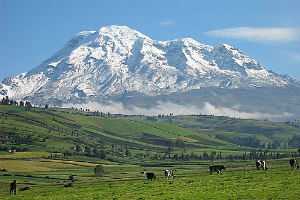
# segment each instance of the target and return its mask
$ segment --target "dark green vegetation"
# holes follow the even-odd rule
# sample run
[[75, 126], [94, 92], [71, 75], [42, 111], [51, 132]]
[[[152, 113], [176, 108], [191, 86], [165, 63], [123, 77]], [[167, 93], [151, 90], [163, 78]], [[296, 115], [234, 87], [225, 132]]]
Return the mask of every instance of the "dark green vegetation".
[[[265, 121], [236, 119], [222, 116], [161, 116], [157, 117], [135, 116], [129, 116], [87, 112], [77, 110], [54, 108], [48, 109], [29, 108], [24, 106], [0, 105], [0, 199], [13, 198], [9, 195], [9, 183], [17, 179], [19, 189], [29, 185], [32, 189], [28, 191], [20, 191], [13, 197], [17, 199], [77, 199], [81, 198], [92, 199], [206, 199], [210, 198], [223, 199], [254, 199], [258, 194], [260, 199], [276, 198], [280, 195], [289, 199], [299, 195], [299, 171], [291, 171], [286, 157], [298, 156], [299, 143], [297, 139], [300, 135], [299, 122], [292, 122], [280, 123]], [[212, 163], [226, 164], [227, 170], [221, 175], [209, 175], [208, 168]], [[254, 159], [267, 159], [269, 168], [267, 172], [253, 170]], [[157, 180], [153, 183], [147, 181], [145, 175], [141, 175], [141, 171], [156, 172]], [[165, 180], [163, 173], [163, 169], [174, 169], [176, 177], [174, 180]], [[256, 148], [251, 147], [250, 143], [259, 141], [260, 145]], [[72, 181], [74, 187], [64, 188], [63, 185]]]

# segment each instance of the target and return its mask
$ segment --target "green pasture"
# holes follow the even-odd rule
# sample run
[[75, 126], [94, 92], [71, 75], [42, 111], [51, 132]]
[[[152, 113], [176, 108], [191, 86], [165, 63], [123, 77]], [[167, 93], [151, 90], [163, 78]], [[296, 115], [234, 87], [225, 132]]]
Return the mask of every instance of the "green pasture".
[[163, 116], [157, 117], [157, 122], [141, 121], [147, 118], [134, 116], [130, 117], [115, 118], [91, 116], [89, 112], [81, 112], [81, 114], [75, 114], [66, 109], [56, 109], [56, 111], [48, 110], [34, 109], [27, 111], [23, 108], [19, 106], [6, 106], [0, 105], [0, 121], [2, 130], [6, 132], [12, 132], [20, 134], [27, 134], [38, 139], [40, 145], [47, 147], [54, 148], [58, 151], [71, 149], [70, 147], [75, 146], [78, 140], [90, 145], [96, 145], [98, 140], [104, 140], [113, 141], [117, 144], [122, 144], [129, 147], [139, 149], [167, 148], [165, 142], [180, 139], [194, 147], [188, 147], [186, 151], [193, 152], [204, 148], [222, 150], [234, 149], [238, 150], [238, 146], [215, 138], [215, 134], [222, 134], [234, 137], [247, 137], [254, 135], [263, 142], [273, 142], [275, 139], [286, 143], [288, 139], [295, 135], [299, 134], [299, 129], [295, 124], [280, 123], [256, 120], [245, 120], [220, 116]]
[[[30, 111], [18, 106], [6, 106], [0, 105], [0, 138], [2, 142], [0, 154], [0, 199], [280, 199], [293, 199], [300, 195], [300, 170], [292, 171], [289, 166], [287, 157], [296, 155], [298, 149], [255, 149], [229, 143], [215, 138], [215, 134], [224, 134], [234, 137], [248, 137], [255, 134], [261, 141], [272, 142], [276, 139], [286, 143], [292, 136], [300, 134], [298, 125], [294, 123], [282, 123], [254, 120], [244, 120], [220, 116], [163, 116], [157, 117], [157, 122], [147, 122], [145, 116], [120, 116], [120, 118], [92, 116], [90, 112], [72, 111], [67, 109], [45, 110], [34, 108]], [[245, 160], [237, 160], [233, 157], [248, 154], [254, 150], [259, 153], [270, 153], [283, 155], [285, 159], [267, 160], [269, 171], [255, 171], [253, 161]], [[224, 164], [227, 168], [222, 175], [215, 174], [209, 176], [208, 167], [212, 164]], [[13, 180], [17, 180], [18, 188], [30, 186], [32, 190], [26, 191], [18, 191], [17, 195], [9, 195], [9, 185]], [[204, 160], [190, 159], [170, 159], [169, 156], [203, 155], [211, 155], [215, 155]], [[106, 159], [93, 152], [74, 151], [72, 147], [78, 146], [106, 152]], [[172, 180], [166, 180], [164, 176], [164, 169], [173, 169], [176, 177]], [[95, 177], [94, 168], [98, 165], [102, 165], [106, 174], [102, 177]], [[154, 182], [148, 181], [141, 171], [154, 172], [157, 178]], [[169, 141], [177, 142], [183, 140], [184, 146], [172, 146], [171, 151], [167, 145]], [[62, 186], [72, 181], [74, 187], [66, 188]], [[9, 149], [19, 148], [18, 152], [8, 153]], [[125, 149], [131, 153], [125, 155]], [[231, 155], [230, 159], [224, 157]]]
[[[24, 108], [17, 106], [6, 106], [0, 105], [0, 112], [1, 110], [0, 121], [3, 132], [10, 132], [22, 135], [29, 135], [37, 140], [36, 146], [44, 146], [46, 151], [48, 147], [56, 150], [54, 151], [65, 151], [77, 145], [79, 140], [86, 145], [97, 145], [99, 140], [109, 141], [109, 143], [113, 143], [135, 149], [151, 150], [156, 149], [167, 149], [166, 142], [171, 140], [175, 141], [179, 139], [183, 140], [186, 144], [190, 144], [195, 146], [195, 150], [202, 148], [234, 148], [237, 146], [214, 138], [204, 134], [168, 124], [141, 121], [137, 121], [126, 118], [115, 118], [88, 116], [56, 111], [33, 109], [27, 112]], [[173, 148], [177, 153], [181, 149]], [[4, 144], [9, 146], [9, 143]]]
[[[32, 190], [24, 191], [18, 191], [16, 195], [9, 195], [9, 190], [8, 181], [1, 180], [0, 198], [3, 199], [121, 199], [221, 199], [296, 199], [300, 194], [300, 171], [296, 170], [292, 171], [285, 160], [272, 161], [268, 171], [258, 171], [253, 169], [253, 162], [245, 163], [236, 163], [232, 165], [229, 162], [226, 166], [227, 168], [221, 175], [214, 173], [210, 175], [206, 165], [191, 166], [187, 165], [177, 166], [168, 166], [174, 170], [175, 179], [165, 179], [163, 172], [166, 167], [149, 167], [145, 169], [139, 166], [132, 166], [120, 165], [122, 166], [109, 165], [104, 168], [107, 173], [104, 177], [95, 178], [91, 174], [89, 180], [79, 181], [72, 182], [73, 187], [66, 188], [62, 186], [71, 181], [62, 181], [34, 184], [29, 184], [25, 180], [16, 178], [18, 182], [18, 187], [30, 186]], [[157, 178], [154, 182], [148, 181], [144, 175], [140, 173], [141, 169], [156, 173]]]
[[262, 140], [262, 142], [274, 142], [274, 140], [278, 140], [281, 142], [287, 142], [294, 135], [300, 135], [299, 128], [299, 122], [275, 122], [264, 120], [244, 119], [232, 118], [224, 116], [213, 116], [199, 115], [197, 116], [162, 116], [157, 118], [157, 122], [164, 123], [169, 123], [198, 132], [201, 132], [211, 136], [215, 136], [217, 134], [232, 134], [232, 136], [245, 137], [249, 137], [250, 135], [254, 135], [258, 138]]

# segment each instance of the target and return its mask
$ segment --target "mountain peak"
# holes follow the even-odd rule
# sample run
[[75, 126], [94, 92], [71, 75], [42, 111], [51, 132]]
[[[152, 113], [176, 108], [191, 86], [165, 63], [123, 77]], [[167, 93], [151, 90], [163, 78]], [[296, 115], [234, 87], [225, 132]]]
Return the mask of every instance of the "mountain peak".
[[174, 93], [182, 93], [206, 88], [219, 89], [251, 89], [259, 87], [278, 87], [295, 86], [299, 87], [300, 81], [292, 78], [275, 73], [264, 68], [256, 61], [243, 53], [238, 49], [227, 44], [223, 44], [217, 47], [202, 44], [191, 38], [186, 38], [169, 41], [156, 41], [141, 33], [126, 26], [117, 26], [113, 25], [101, 28], [97, 31], [84, 31], [77, 34], [59, 51], [39, 66], [28, 72], [2, 82], [0, 86], [0, 97], [7, 96], [14, 99], [32, 99], [36, 102], [63, 102], [81, 102], [93, 100], [102, 101], [109, 99], [121, 99], [126, 94], [132, 93], [151, 98]]
[[115, 32], [119, 31], [124, 32], [135, 31], [127, 26], [111, 25], [110, 26], [102, 27], [99, 29], [99, 32]]
[[111, 26], [103, 27], [99, 29], [99, 35], [113, 36], [115, 37], [117, 36], [121, 38], [129, 38], [127, 39], [134, 37], [134, 38], [138, 37], [150, 39], [150, 38], [141, 33], [140, 32], [130, 28], [126, 26], [122, 26], [112, 25]]

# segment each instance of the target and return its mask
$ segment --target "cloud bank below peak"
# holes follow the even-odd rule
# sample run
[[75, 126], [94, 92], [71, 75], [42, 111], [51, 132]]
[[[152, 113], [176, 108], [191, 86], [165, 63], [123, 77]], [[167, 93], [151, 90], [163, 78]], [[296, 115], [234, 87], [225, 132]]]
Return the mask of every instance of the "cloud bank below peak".
[[295, 28], [263, 28], [243, 27], [232, 27], [234, 28], [230, 28], [205, 32], [205, 34], [209, 36], [226, 38], [235, 39], [245, 40], [257, 42], [291, 42], [295, 41], [300, 40], [300, 30]]
[[114, 102], [110, 101], [108, 104], [104, 104], [97, 102], [88, 102], [84, 104], [75, 104], [67, 103], [62, 105], [62, 107], [69, 108], [79, 108], [88, 109], [92, 111], [97, 111], [105, 113], [117, 114], [132, 115], [144, 115], [149, 116], [168, 115], [171, 113], [175, 115], [190, 115], [199, 114], [208, 115], [223, 116], [227, 116], [245, 119], [258, 119], [262, 120], [267, 119], [271, 121], [286, 121], [286, 118], [290, 118], [294, 115], [286, 112], [279, 115], [276, 114], [255, 112], [249, 113], [238, 110], [239, 106], [238, 105], [233, 108], [220, 107], [216, 107], [207, 102], [205, 104], [203, 107], [197, 107], [193, 105], [180, 105], [169, 102], [158, 102], [157, 106], [149, 109], [145, 108], [138, 107], [132, 106], [128, 107], [123, 105], [123, 103], [119, 102]]

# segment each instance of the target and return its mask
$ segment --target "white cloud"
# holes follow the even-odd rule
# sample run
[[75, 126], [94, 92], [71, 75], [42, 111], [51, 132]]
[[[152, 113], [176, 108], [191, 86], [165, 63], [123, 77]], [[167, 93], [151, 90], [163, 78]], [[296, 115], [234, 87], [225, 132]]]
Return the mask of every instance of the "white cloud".
[[241, 106], [235, 106], [234, 108], [216, 107], [206, 102], [204, 107], [198, 107], [191, 105], [182, 105], [174, 104], [170, 102], [159, 102], [157, 106], [149, 109], [144, 108], [136, 107], [125, 108], [122, 103], [109, 102], [108, 104], [103, 104], [96, 102], [89, 102], [85, 104], [65, 104], [62, 106], [68, 108], [73, 107], [78, 108], [89, 109], [92, 111], [97, 111], [105, 113], [117, 114], [134, 115], [148, 115], [146, 116], [169, 115], [171, 112], [175, 115], [183, 115], [202, 114], [220, 116], [227, 116], [240, 118], [247, 119], [267, 119], [273, 121], [278, 121], [287, 120], [285, 119], [293, 116], [289, 113], [281, 113], [280, 115], [276, 115], [269, 113], [264, 113], [256, 112], [248, 113], [236, 110]]
[[161, 26], [166, 27], [174, 25], [176, 23], [171, 19], [166, 19], [160, 22], [160, 24]]
[[291, 28], [263, 28], [241, 27], [235, 27], [233, 28], [232, 28], [217, 30], [205, 32], [207, 35], [217, 37], [223, 37], [235, 39], [242, 39], [251, 41], [262, 42], [289, 42], [296, 41], [300, 39], [300, 31], [299, 29]]

